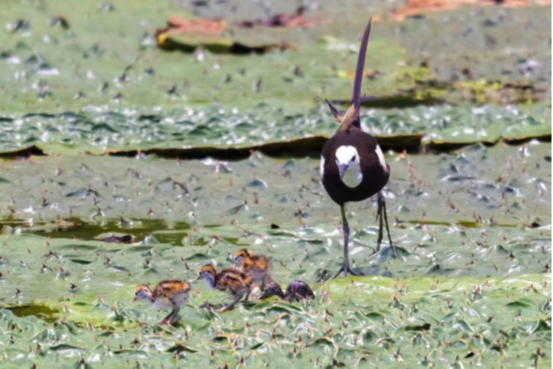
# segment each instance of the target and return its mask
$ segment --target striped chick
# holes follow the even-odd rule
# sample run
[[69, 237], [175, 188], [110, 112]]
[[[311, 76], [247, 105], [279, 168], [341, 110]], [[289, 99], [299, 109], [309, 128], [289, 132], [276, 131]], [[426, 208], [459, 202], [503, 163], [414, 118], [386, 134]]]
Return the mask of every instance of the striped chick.
[[141, 285], [136, 287], [133, 302], [139, 300], [147, 301], [152, 304], [157, 308], [161, 310], [172, 309], [169, 315], [162, 320], [159, 324], [174, 324], [175, 322], [181, 306], [189, 300], [190, 286], [188, 282], [180, 280], [163, 280], [152, 290], [149, 285]]
[[259, 286], [263, 292], [270, 281], [272, 281], [271, 275], [271, 263], [267, 257], [260, 255], [254, 255], [249, 249], [240, 249], [235, 256], [235, 266], [241, 270], [245, 274], [251, 277], [253, 284]]
[[219, 272], [214, 266], [209, 264], [201, 267], [199, 272], [199, 276], [204, 279], [208, 287], [226, 292], [233, 297], [233, 301], [229, 304], [218, 310], [219, 314], [233, 309], [236, 304], [245, 296], [246, 301], [251, 291], [252, 279], [248, 276], [236, 269], [232, 268], [225, 268]]

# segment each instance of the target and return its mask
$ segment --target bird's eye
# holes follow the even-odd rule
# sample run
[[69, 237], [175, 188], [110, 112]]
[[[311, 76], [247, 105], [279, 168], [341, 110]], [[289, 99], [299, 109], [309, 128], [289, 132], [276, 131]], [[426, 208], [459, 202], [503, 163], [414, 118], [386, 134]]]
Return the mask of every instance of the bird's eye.
[[356, 156], [354, 155], [350, 161], [353, 162], [355, 160]]

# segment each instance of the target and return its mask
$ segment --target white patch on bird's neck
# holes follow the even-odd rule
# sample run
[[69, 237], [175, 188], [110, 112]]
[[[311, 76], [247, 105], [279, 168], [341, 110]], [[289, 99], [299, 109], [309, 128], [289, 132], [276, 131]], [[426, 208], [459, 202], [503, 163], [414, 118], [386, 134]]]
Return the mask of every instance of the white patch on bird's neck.
[[380, 163], [386, 173], [388, 172], [388, 167], [387, 167], [383, 152], [382, 151], [379, 145], [376, 145], [376, 147], [375, 151], [378, 157]]
[[321, 154], [320, 168], [320, 172], [321, 180], [324, 176], [325, 159]]
[[347, 170], [345, 174], [342, 178], [343, 183], [347, 186], [351, 188], [355, 188], [356, 187], [362, 182], [363, 176], [360, 170], [359, 169], [355, 170], [351, 168]]
[[343, 183], [347, 186], [351, 188], [355, 188], [361, 183], [363, 179], [363, 175], [360, 168], [360, 158], [356, 148], [349, 145], [341, 146], [336, 150], [336, 163], [340, 171], [345, 170], [341, 179]]

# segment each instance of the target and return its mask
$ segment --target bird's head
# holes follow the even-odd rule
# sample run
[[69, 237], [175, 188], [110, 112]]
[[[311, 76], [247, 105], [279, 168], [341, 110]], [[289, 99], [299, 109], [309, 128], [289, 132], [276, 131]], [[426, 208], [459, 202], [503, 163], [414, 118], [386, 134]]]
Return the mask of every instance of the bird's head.
[[340, 178], [348, 187], [355, 187], [361, 183], [362, 179], [362, 175], [360, 167], [360, 158], [357, 150], [354, 146], [348, 145], [343, 145], [338, 148], [335, 155], [336, 159], [336, 165], [338, 166]]
[[140, 300], [152, 302], [154, 301], [153, 294], [153, 293], [149, 285], [140, 285], [136, 287], [134, 295], [132, 302]]
[[260, 297], [261, 300], [263, 300], [273, 296], [279, 296], [279, 297], [284, 299], [285, 295], [280, 286], [277, 282], [271, 280], [268, 284]]
[[235, 266], [238, 267], [242, 266], [242, 262], [244, 259], [248, 259], [252, 257], [254, 255], [253, 254], [250, 250], [246, 249], [242, 249], [238, 251], [235, 256]]
[[210, 264], [208, 264], [200, 267], [199, 273], [199, 277], [204, 279], [209, 288], [214, 288], [217, 274], [218, 273], [216, 267]]

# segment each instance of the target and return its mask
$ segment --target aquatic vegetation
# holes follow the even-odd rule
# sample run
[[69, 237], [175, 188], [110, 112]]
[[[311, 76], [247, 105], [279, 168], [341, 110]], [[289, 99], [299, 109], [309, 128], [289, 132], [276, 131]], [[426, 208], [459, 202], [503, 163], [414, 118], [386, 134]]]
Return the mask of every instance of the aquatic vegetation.
[[[505, 6], [463, 7], [445, 12], [416, 12], [398, 22], [397, 1], [364, 2], [345, 7], [341, 1], [328, 0], [295, 15], [297, 2], [233, 2], [15, 0], [2, 3], [0, 49], [0, 361], [2, 368], [99, 367], [346, 367], [434, 366], [439, 367], [551, 367], [551, 68], [551, 17], [542, 5], [511, 9]], [[341, 220], [320, 182], [319, 151], [338, 126], [320, 97], [326, 97], [345, 112], [350, 98], [360, 35], [371, 12], [375, 26], [363, 82], [361, 127], [377, 138], [392, 173], [384, 189], [396, 259], [384, 242], [381, 253], [375, 254], [378, 225], [375, 198], [346, 207], [351, 229], [350, 261], [352, 269], [366, 276], [330, 279], [342, 259]], [[254, 296], [222, 314], [217, 310], [235, 300], [195, 279], [202, 265], [216, 265], [219, 270], [234, 266], [236, 253], [244, 248], [271, 261], [270, 278], [310, 299], [258, 299]], [[163, 280], [190, 281], [190, 291], [174, 327], [158, 324], [167, 313], [132, 302], [137, 286], [156, 285]], [[157, 47], [179, 37], [155, 31], [173, 17], [194, 21], [185, 25], [225, 27], [221, 44], [192, 43], [191, 49], [170, 51]], [[264, 53], [228, 54], [237, 41]], [[279, 14], [301, 23], [293, 27], [264, 27], [278, 21]]]
[[[1, 311], [2, 343], [14, 349], [1, 351], [6, 363], [48, 364], [64, 358], [88, 364], [118, 365], [132, 359], [142, 365], [174, 365], [176, 360], [222, 366], [242, 361], [252, 365], [289, 363], [331, 365], [335, 361], [344, 365], [434, 362], [488, 364], [515, 360], [547, 365], [550, 328], [551, 241], [550, 218], [550, 143], [521, 146], [470, 146], [450, 155], [386, 155], [394, 177], [386, 191], [397, 259], [386, 252], [373, 257], [378, 225], [374, 221], [376, 206], [370, 201], [348, 207], [351, 223], [351, 267], [369, 276], [326, 281], [337, 267], [342, 253], [338, 219], [318, 180], [318, 159], [273, 159], [256, 154], [241, 162], [227, 162], [211, 160], [180, 162], [152, 157], [124, 158], [104, 156], [34, 157], [28, 160], [2, 162], [0, 187], [4, 234], [0, 240], [0, 300], [6, 309]], [[206, 288], [202, 280], [192, 283], [189, 304], [181, 309], [181, 319], [174, 328], [156, 326], [165, 314], [130, 302], [137, 285], [167, 279], [194, 280], [201, 265], [214, 262], [221, 268], [233, 266], [235, 253], [244, 247], [272, 258], [272, 277], [283, 285], [300, 278], [315, 290], [315, 300], [291, 303], [269, 300], [237, 305], [233, 311], [217, 314], [218, 304], [228, 304], [232, 299]]]

